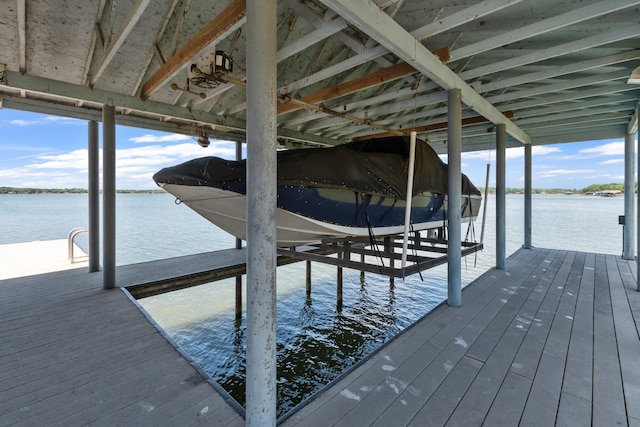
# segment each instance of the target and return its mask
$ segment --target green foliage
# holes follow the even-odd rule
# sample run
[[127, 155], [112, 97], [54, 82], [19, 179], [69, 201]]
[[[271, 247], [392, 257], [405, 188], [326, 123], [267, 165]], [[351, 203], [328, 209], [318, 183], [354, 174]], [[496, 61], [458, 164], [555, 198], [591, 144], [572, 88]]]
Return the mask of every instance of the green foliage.
[[624, 184], [620, 183], [612, 183], [608, 184], [593, 184], [581, 190], [582, 193], [591, 192], [609, 191], [613, 191], [618, 190], [616, 191], [624, 192]]
[[[582, 189], [562, 189], [558, 188], [548, 189], [532, 189], [532, 194], [565, 194], [569, 193], [582, 194], [590, 192], [608, 191], [617, 190], [624, 193], [624, 183], [611, 183], [609, 184], [593, 184]], [[524, 194], [524, 188], [506, 188], [506, 194]], [[489, 193], [495, 194], [495, 187], [489, 187]], [[484, 195], [484, 188], [480, 188], [480, 190]], [[635, 188], [637, 191], [637, 182]]]
[[[89, 193], [87, 189], [78, 188], [54, 189], [30, 188], [2, 187], [0, 187], [0, 195], [3, 194], [84, 194]], [[154, 193], [165, 193], [164, 190], [117, 190], [117, 193], [147, 193], [145, 194]]]

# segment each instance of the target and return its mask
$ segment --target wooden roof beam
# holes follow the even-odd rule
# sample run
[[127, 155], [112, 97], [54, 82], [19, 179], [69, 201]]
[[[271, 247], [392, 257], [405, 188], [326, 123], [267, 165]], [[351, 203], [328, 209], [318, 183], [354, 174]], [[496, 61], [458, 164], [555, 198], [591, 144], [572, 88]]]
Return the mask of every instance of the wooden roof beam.
[[[412, 131], [419, 133], [436, 130], [440, 130], [448, 128], [448, 122], [442, 122], [438, 123], [402, 129], [399, 130], [408, 137]], [[475, 116], [462, 119], [462, 126], [485, 123], [489, 123], [488, 119], [482, 116]], [[385, 132], [387, 133], [381, 133], [359, 136], [351, 139], [355, 141], [360, 140], [365, 140], [396, 135], [396, 133]], [[511, 119], [514, 115], [513, 111], [504, 111], [503, 113], [507, 118]]]
[[151, 0], [138, 0], [134, 6], [130, 10], [128, 14], [124, 19], [122, 24], [117, 34], [107, 49], [100, 65], [91, 78], [90, 85], [92, 88], [100, 78], [121, 46], [122, 46], [133, 29], [142, 17], [144, 12]]
[[[398, 64], [355, 79], [320, 91], [300, 98], [303, 102], [314, 104], [330, 100], [398, 79], [418, 72], [415, 68], [406, 62]], [[277, 113], [282, 114], [303, 108], [302, 106], [293, 102], [278, 105]], [[440, 60], [445, 65], [450, 58], [450, 52], [448, 46], [433, 52]]]
[[18, 24], [17, 22], [18, 36], [19, 68], [20, 73], [26, 73], [26, 0], [17, 0], [17, 16]]
[[209, 23], [171, 57], [142, 85], [139, 95], [143, 100], [153, 93], [154, 91], [176, 75], [191, 59], [200, 54], [221, 39], [244, 24], [246, 17], [246, 11], [245, 0], [233, 0], [231, 4], [214, 19]]
[[453, 71], [441, 63], [439, 59], [395, 21], [379, 9], [377, 5], [370, 1], [360, 0], [321, 0], [321, 2], [336, 12], [405, 61], [412, 64], [416, 69], [436, 83], [445, 90], [457, 88], [461, 89], [462, 99], [464, 103], [495, 124], [504, 124], [508, 133], [522, 143], [528, 144], [532, 141], [529, 136], [506, 117], [496, 108], [482, 97]]

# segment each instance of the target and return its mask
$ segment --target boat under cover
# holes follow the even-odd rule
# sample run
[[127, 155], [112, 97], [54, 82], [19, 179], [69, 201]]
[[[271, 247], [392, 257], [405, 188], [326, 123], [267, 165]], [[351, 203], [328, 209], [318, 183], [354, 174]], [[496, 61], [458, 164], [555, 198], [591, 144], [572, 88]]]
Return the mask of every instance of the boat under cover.
[[[346, 237], [380, 236], [404, 233], [406, 191], [410, 143], [408, 137], [395, 136], [348, 143], [330, 148], [315, 148], [277, 151], [277, 202], [276, 221], [278, 246], [296, 246], [320, 241], [327, 238]], [[246, 160], [235, 161], [214, 157], [203, 157], [161, 170], [152, 177], [156, 183], [209, 221], [238, 238], [246, 240]], [[447, 166], [426, 142], [418, 140], [416, 144], [415, 165], [411, 214], [411, 230], [423, 230], [445, 226], [447, 219]], [[462, 216], [464, 221], [474, 221], [480, 208], [481, 193], [464, 174], [462, 180]]]

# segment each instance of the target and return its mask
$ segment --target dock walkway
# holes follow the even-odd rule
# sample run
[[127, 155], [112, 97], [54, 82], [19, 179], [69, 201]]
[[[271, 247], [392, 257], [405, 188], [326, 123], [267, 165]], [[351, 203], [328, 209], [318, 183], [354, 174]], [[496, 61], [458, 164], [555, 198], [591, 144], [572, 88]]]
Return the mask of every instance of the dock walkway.
[[[491, 269], [463, 290], [463, 308], [450, 308], [445, 303], [403, 332], [360, 365], [332, 383], [279, 423], [283, 426], [345, 426], [362, 425], [389, 426], [465, 426], [640, 425], [640, 371], [637, 362], [639, 353], [640, 293], [635, 290], [636, 263], [608, 255], [544, 249], [520, 250], [507, 259], [508, 271]], [[156, 330], [123, 290], [102, 291], [102, 276], [78, 269], [0, 281], [0, 426], [161, 425], [198, 425], [237, 426], [245, 424], [238, 410]], [[136, 283], [140, 277], [152, 278], [146, 267], [157, 269], [154, 263], [118, 269], [119, 284]], [[166, 263], [165, 274], [189, 263], [187, 258]]]
[[0, 426], [74, 426], [93, 425], [116, 426], [124, 425], [139, 426], [161, 425], [172, 426], [206, 425], [237, 426], [245, 425], [243, 418], [163, 336], [121, 289], [102, 291], [102, 273], [88, 274], [84, 268], [65, 271], [0, 281]]
[[332, 384], [283, 422], [283, 426], [508, 426], [640, 426], [640, 344], [638, 330], [640, 323], [640, 293], [635, 290], [635, 261], [625, 261], [616, 256], [542, 249], [520, 250], [508, 259], [508, 271], [491, 269], [463, 290], [463, 308], [453, 308], [444, 304], [399, 335], [365, 362]]

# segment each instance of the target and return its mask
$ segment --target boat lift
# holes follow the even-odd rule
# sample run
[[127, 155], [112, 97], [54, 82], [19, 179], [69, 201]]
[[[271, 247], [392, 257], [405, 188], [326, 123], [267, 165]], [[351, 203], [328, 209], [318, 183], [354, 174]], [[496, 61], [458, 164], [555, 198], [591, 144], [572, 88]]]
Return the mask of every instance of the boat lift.
[[[403, 269], [399, 262], [396, 268], [396, 261], [402, 260], [402, 252], [396, 251], [403, 248], [404, 234], [379, 237], [372, 240], [365, 238], [355, 238], [351, 237], [326, 239], [318, 244], [307, 245], [337, 254], [336, 258], [307, 251], [299, 251], [294, 248], [278, 248], [277, 253], [286, 257], [322, 263], [344, 268], [348, 268], [398, 278], [403, 278], [446, 263], [448, 261], [447, 252], [448, 241], [442, 237], [444, 233], [440, 231], [436, 237], [424, 237], [418, 230], [411, 233], [407, 256], [407, 264]], [[461, 256], [467, 256], [483, 249], [483, 244], [476, 242], [462, 242], [462, 248]], [[360, 255], [360, 260], [353, 260], [351, 255]]]

